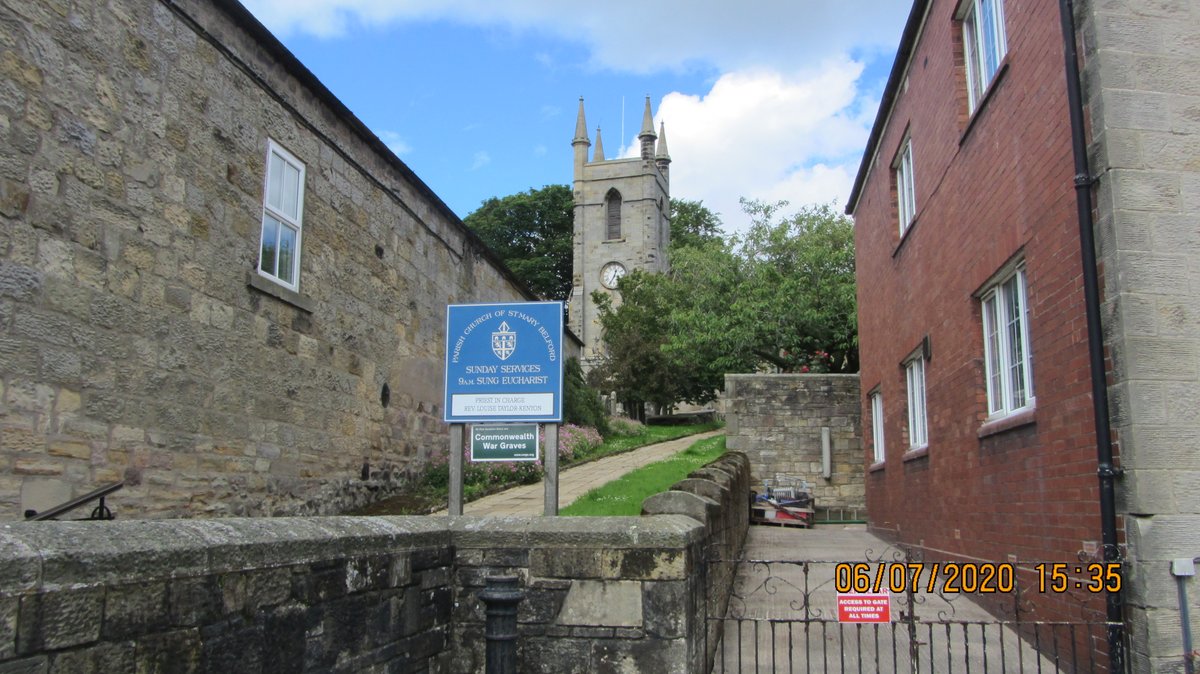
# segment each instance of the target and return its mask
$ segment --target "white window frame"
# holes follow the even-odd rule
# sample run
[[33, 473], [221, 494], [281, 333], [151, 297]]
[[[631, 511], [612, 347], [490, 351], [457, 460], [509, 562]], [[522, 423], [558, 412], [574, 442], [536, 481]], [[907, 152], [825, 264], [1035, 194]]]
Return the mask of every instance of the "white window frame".
[[1002, 278], [980, 296], [983, 328], [984, 356], [989, 419], [1006, 416], [1035, 407], [1032, 368], [1032, 354], [1029, 335], [1029, 317], [1025, 268], [1019, 265], [1013, 272]]
[[[268, 139], [268, 145], [264, 175], [263, 206], [262, 225], [260, 229], [257, 270], [259, 275], [298, 293], [303, 231], [303, 217], [305, 185], [305, 164], [272, 139]], [[282, 271], [279, 267], [279, 251], [277, 242], [272, 261], [268, 261], [263, 251], [269, 229], [273, 229], [273, 240], [279, 242], [281, 233], [286, 229], [294, 233], [295, 243], [290, 268]], [[295, 169], [298, 173], [294, 190], [289, 189], [285, 182], [287, 168]], [[295, 207], [287, 200], [288, 192], [295, 192], [290, 195]], [[278, 173], [272, 169], [273, 164], [283, 173]], [[273, 158], [278, 158], [282, 163], [274, 164]], [[276, 187], [279, 194], [273, 193]]]
[[905, 138], [894, 165], [896, 181], [899, 222], [899, 232], [902, 237], [914, 220], [916, 211], [915, 192], [915, 184], [913, 164], [913, 152], [911, 138]]
[[882, 393], [878, 390], [870, 394], [873, 448], [874, 456], [874, 463], [879, 464], [884, 463], [886, 458], [884, 434], [884, 417]]
[[963, 34], [963, 44], [968, 94], [969, 112], [973, 113], [994, 79], [1007, 52], [1003, 0], [965, 0], [960, 18]]
[[905, 363], [908, 407], [909, 450], [914, 451], [926, 448], [928, 444], [928, 432], [926, 408], [926, 361], [924, 355], [920, 353]]

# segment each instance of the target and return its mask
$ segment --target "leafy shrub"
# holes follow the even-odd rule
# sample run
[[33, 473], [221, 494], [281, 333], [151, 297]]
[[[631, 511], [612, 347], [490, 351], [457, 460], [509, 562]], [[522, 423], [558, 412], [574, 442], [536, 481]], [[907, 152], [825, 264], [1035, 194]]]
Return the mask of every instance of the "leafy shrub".
[[624, 417], [610, 417], [608, 420], [609, 426], [612, 430], [612, 435], [619, 437], [626, 437], [640, 435], [645, 431], [645, 425], [637, 420]]
[[564, 462], [582, 458], [603, 443], [603, 439], [601, 435], [595, 428], [579, 426], [574, 424], [564, 424], [559, 426], [558, 437], [558, 452], [560, 460]]
[[564, 423], [594, 428], [603, 436], [607, 437], [610, 433], [606, 409], [599, 392], [586, 383], [579, 361], [574, 357], [567, 359], [564, 365]]

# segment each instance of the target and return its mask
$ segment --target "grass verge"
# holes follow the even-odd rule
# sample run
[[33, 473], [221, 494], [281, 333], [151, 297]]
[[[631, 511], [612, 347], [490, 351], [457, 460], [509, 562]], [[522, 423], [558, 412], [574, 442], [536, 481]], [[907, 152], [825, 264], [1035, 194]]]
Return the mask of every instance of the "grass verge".
[[559, 468], [567, 468], [601, 458], [629, 451], [645, 446], [717, 429], [721, 427], [721, 423], [700, 424], [669, 426], [645, 426], [643, 431], [635, 435], [612, 437], [595, 447], [577, 454], [570, 460], [561, 464]]
[[[578, 465], [645, 446], [721, 428], [720, 423], [672, 426], [647, 426], [640, 432], [634, 435], [612, 437], [599, 445], [578, 453], [571, 460], [561, 462], [559, 471]], [[435, 486], [422, 479], [417, 479], [402, 493], [365, 506], [346, 514], [357, 515], [423, 515], [445, 507], [448, 501], [448, 489], [443, 482]], [[470, 501], [518, 485], [519, 482], [496, 482], [487, 484], [464, 484], [465, 501]]]
[[620, 478], [588, 492], [559, 513], [565, 516], [635, 516], [640, 514], [642, 501], [649, 496], [664, 491], [696, 469], [714, 460], [726, 451], [725, 435], [698, 441], [685, 450], [668, 459], [647, 465]]

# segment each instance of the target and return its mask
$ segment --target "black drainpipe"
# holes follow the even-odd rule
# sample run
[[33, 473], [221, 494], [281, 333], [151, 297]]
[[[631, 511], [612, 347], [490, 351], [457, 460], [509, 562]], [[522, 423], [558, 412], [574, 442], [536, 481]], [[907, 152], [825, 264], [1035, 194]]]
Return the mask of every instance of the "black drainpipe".
[[[1059, 0], [1064, 43], [1068, 101], [1075, 169], [1074, 179], [1080, 235], [1095, 429], [1097, 445], [1103, 554], [1106, 562], [1119, 562], [1121, 557], [1118, 545], [1114, 479], [1122, 472], [1113, 465], [1113, 459], [1100, 312], [1099, 289], [1091, 204], [1091, 178], [1088, 162], [1072, 0]], [[1124, 619], [1120, 592], [1109, 591], [1106, 597], [1106, 615], [1111, 672], [1124, 672]]]

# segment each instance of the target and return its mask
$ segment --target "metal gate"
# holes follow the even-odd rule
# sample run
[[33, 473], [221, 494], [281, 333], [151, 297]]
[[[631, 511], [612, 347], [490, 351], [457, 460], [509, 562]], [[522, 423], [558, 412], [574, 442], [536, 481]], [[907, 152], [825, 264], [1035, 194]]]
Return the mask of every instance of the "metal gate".
[[[1116, 658], [1110, 658], [1110, 638], [1123, 632], [1105, 621], [1104, 594], [1088, 591], [1094, 573], [1098, 573], [1101, 591], [1107, 573], [1110, 584], [1119, 584], [1120, 562], [1100, 562], [1088, 557], [1072, 563], [989, 562], [974, 560], [929, 561], [928, 551], [905, 547], [892, 547], [882, 551], [864, 550], [857, 560], [771, 559], [709, 560], [709, 579], [731, 578], [728, 600], [710, 604], [707, 629], [713, 674], [757, 674], [902, 672], [906, 673], [1111, 672], [1114, 660], [1125, 671], [1125, 645], [1117, 640]], [[861, 613], [854, 607], [876, 594], [874, 612]], [[891, 615], [880, 614], [882, 601]]]

